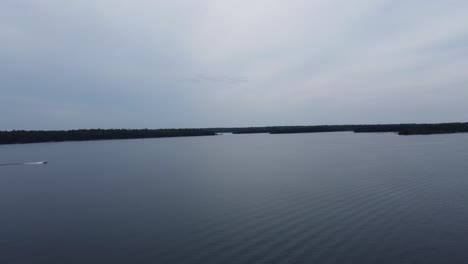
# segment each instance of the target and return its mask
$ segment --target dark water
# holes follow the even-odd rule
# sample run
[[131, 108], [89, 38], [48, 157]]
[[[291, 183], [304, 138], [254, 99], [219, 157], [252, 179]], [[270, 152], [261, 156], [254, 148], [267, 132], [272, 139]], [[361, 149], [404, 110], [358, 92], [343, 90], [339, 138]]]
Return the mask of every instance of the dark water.
[[48, 160], [48, 165], [0, 166], [0, 264], [69, 263], [358, 263], [468, 263], [468, 134], [403, 137], [391, 134], [322, 133], [318, 134], [275, 135], [230, 135], [207, 137], [81, 142], [0, 146], [0, 163], [9, 163]]

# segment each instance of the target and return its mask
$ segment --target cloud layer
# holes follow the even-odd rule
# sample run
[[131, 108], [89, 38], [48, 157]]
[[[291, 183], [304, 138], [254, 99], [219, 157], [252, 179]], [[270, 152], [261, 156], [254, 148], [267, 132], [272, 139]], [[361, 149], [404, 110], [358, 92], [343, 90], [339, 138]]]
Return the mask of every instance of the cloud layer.
[[346, 0], [308, 0], [282, 1], [266, 0], [232, 1], [209, 0], [191, 1], [119, 1], [115, 0], [63, 1], [56, 0], [34, 1], [8, 0], [0, 2], [0, 110], [2, 114], [0, 129], [52, 129], [129, 127], [134, 128], [238, 126], [314, 124], [428, 122], [468, 121], [468, 98], [468, 2], [461, 0], [436, 1]]

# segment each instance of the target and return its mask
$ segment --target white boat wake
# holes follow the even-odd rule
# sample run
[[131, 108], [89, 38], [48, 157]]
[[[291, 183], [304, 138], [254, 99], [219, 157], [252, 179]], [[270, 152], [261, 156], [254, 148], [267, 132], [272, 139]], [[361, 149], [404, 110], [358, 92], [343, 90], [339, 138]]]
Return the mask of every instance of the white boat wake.
[[6, 163], [0, 164], [0, 166], [5, 166], [22, 165], [39, 165], [46, 164], [49, 162], [47, 161], [41, 161], [37, 162], [33, 162], [19, 163]]

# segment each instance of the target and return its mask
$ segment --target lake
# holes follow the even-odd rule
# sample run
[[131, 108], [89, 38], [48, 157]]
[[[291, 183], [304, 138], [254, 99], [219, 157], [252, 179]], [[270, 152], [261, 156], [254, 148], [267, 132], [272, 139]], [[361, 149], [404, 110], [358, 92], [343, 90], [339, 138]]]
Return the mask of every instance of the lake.
[[401, 136], [389, 134], [317, 133], [276, 135], [260, 134], [196, 137], [51, 143], [0, 146], [0, 163], [50, 161], [45, 165], [0, 166], [0, 263], [10, 264], [61, 263], [237, 263], [468, 263], [468, 134], [417, 136]]

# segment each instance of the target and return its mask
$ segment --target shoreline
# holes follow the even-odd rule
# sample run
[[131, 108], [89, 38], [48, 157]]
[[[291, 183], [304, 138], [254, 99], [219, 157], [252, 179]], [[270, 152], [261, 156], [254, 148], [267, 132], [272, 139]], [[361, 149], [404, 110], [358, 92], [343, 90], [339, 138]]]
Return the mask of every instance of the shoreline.
[[67, 130], [22, 130], [0, 131], [0, 145], [13, 144], [42, 143], [66, 142], [131, 139], [158, 138], [186, 137], [203, 136], [215, 136], [223, 133], [242, 134], [255, 134], [259, 133], [274, 134], [320, 133], [334, 132], [375, 133], [394, 133], [402, 136], [417, 135], [449, 134], [462, 133], [468, 133], [468, 123], [463, 123], [458, 123], [409, 124], [386, 124], [344, 125], [326, 125], [304, 126], [277, 126], [255, 127], [234, 127], [202, 128], [162, 129], [89, 129]]

